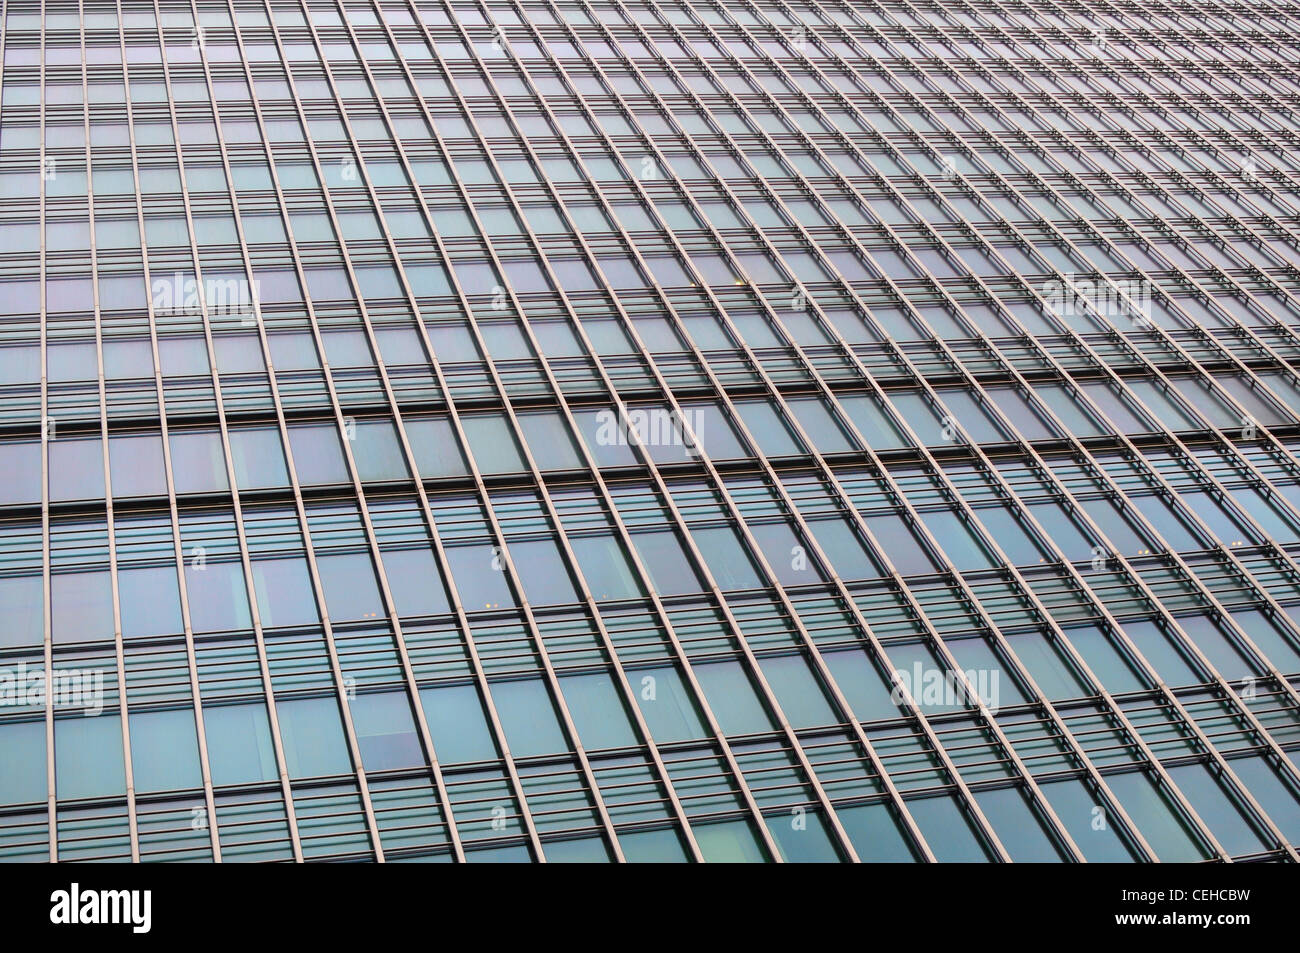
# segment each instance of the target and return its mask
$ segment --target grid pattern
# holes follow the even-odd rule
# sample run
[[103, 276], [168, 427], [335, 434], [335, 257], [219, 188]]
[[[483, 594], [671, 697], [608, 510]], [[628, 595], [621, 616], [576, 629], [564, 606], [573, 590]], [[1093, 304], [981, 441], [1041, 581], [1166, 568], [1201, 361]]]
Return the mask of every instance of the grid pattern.
[[0, 858], [12, 860], [980, 860], [1300, 860], [1300, 189], [1300, 32], [1293, 4], [1257, 3], [496, 0], [489, 2], [1, 2], [0, 217]]

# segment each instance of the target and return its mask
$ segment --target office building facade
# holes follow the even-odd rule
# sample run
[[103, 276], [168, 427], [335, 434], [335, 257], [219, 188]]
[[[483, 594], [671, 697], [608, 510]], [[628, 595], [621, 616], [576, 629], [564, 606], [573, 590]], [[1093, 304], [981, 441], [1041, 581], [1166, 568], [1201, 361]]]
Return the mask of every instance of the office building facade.
[[1285, 3], [944, 0], [357, 0], [5, 0], [0, 6], [0, 859], [15, 861], [1299, 861], [1300, 830], [1300, 20]]

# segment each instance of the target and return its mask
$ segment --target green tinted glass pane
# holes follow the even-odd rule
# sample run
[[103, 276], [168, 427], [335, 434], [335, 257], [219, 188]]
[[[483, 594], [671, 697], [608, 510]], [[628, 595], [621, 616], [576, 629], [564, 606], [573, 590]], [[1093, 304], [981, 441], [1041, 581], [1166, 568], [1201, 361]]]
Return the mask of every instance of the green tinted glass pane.
[[919, 860], [920, 856], [912, 846], [893, 810], [885, 802], [847, 807], [837, 807], [836, 812], [861, 862], [905, 863]]
[[676, 669], [670, 667], [638, 668], [627, 670], [629, 686], [637, 700], [654, 740], [659, 743], [669, 743], [707, 737], [708, 733], [690, 689]]
[[806, 811], [802, 809], [797, 809], [788, 816], [767, 816], [766, 822], [783, 860], [788, 863], [835, 863], [842, 859], [839, 851], [833, 843], [822, 819], [818, 813]]
[[595, 749], [629, 746], [637, 744], [637, 737], [623, 701], [611, 676], [604, 672], [561, 677], [560, 684], [566, 703], [584, 748]]
[[478, 691], [473, 685], [461, 684], [421, 690], [420, 696], [437, 758], [442, 763], [452, 763], [491, 760], [497, 757], [497, 750]]
[[526, 757], [567, 751], [570, 747], [561, 728], [558, 716], [548, 688], [540, 678], [494, 682], [491, 688], [493, 701], [513, 756]]
[[725, 734], [743, 734], [773, 730], [775, 726], [759, 697], [756, 686], [740, 661], [703, 664], [694, 666], [695, 672], [710, 706]]
[[761, 863], [767, 861], [768, 853], [750, 821], [738, 819], [730, 821], [693, 825], [693, 832], [705, 861], [711, 863]]
[[689, 862], [690, 855], [683, 837], [676, 828], [665, 829], [619, 832], [619, 843], [625, 859], [628, 863], [674, 863]]
[[1168, 862], [1192, 862], [1208, 859], [1211, 853], [1192, 832], [1190, 825], [1181, 815], [1168, 795], [1163, 791], [1142, 771], [1106, 777], [1107, 783], [1161, 861]]
[[1089, 862], [1115, 863], [1135, 861], [1139, 858], [1120, 835], [1120, 819], [1113, 814], [1082, 780], [1064, 780], [1039, 785], [1064, 827]]
[[976, 833], [972, 816], [961, 808], [954, 794], [909, 801], [907, 807], [938, 861], [965, 863], [993, 861], [993, 855], [990, 849], [984, 846], [983, 839]]
[[1026, 796], [1018, 787], [982, 790], [975, 796], [979, 806], [1013, 861], [1030, 863], [1061, 862], [1068, 858], [1062, 848], [1049, 833], [1043, 818], [1034, 810]]

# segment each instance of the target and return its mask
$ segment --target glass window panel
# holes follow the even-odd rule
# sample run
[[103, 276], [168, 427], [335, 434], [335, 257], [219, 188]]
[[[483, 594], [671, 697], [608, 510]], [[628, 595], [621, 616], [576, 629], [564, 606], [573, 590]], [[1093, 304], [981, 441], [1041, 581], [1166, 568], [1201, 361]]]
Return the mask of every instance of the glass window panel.
[[554, 412], [524, 414], [519, 417], [520, 426], [534, 459], [539, 467], [544, 470], [578, 468], [584, 465], [573, 437], [567, 424], [559, 413]]
[[187, 708], [161, 711], [133, 712], [129, 718], [133, 783], [137, 793], [145, 793], [198, 788], [202, 786], [197, 734], [192, 710]]
[[1030, 504], [1026, 507], [1034, 519], [1042, 528], [1048, 541], [1069, 561], [1089, 560], [1095, 555], [1093, 550], [1094, 544], [1090, 537], [1086, 536], [1073, 517], [1067, 514], [1057, 502], [1046, 502]]
[[1190, 824], [1175, 807], [1170, 797], [1143, 771], [1107, 776], [1105, 780], [1159, 859], [1164, 862], [1194, 862], [1209, 859], [1211, 852], [1193, 832]]
[[0, 805], [44, 802], [48, 796], [47, 789], [46, 733], [44, 721], [11, 722], [0, 724], [0, 750], [5, 751], [6, 769], [0, 772]]
[[220, 432], [215, 431], [170, 431], [169, 441], [174, 483], [177, 493], [225, 491], [229, 489], [224, 452]]
[[1008, 636], [1009, 644], [1045, 696], [1053, 702], [1080, 697], [1091, 694], [1069, 664], [1066, 653], [1044, 634], [1032, 632]]
[[733, 528], [728, 526], [692, 529], [692, 536], [719, 588], [726, 590], [756, 588], [765, 584], [747, 548]]
[[1180, 646], [1175, 638], [1153, 619], [1123, 624], [1123, 630], [1154, 669], [1162, 681], [1172, 686], [1199, 684], [1206, 680], [1187, 651]]
[[492, 698], [512, 755], [524, 758], [567, 751], [570, 747], [561, 728], [558, 716], [548, 688], [540, 678], [493, 682], [491, 686]]
[[1272, 838], [1266, 838], [1259, 827], [1250, 819], [1238, 797], [1230, 792], [1225, 780], [1217, 777], [1206, 764], [1198, 763], [1169, 767], [1169, 775], [1200, 818], [1227, 852], [1235, 856], [1262, 852], [1269, 848]]
[[[889, 659], [895, 667], [892, 676], [896, 686], [892, 696], [901, 700], [909, 693], [912, 700], [926, 715], [948, 713], [971, 707], [972, 700], [968, 698], [964, 686], [930, 645], [918, 640], [902, 643], [891, 643], [887, 649]], [[971, 680], [978, 692], [979, 681]]]
[[1176, 623], [1206, 657], [1219, 674], [1230, 680], [1242, 679], [1261, 675], [1262, 671], [1248, 656], [1243, 647], [1239, 646], [1221, 625], [1205, 615], [1177, 616]]
[[114, 496], [165, 495], [167, 491], [161, 436], [156, 434], [113, 436], [109, 441], [110, 471]]
[[22, 442], [0, 442], [0, 470], [5, 476], [0, 482], [0, 505], [40, 503], [42, 498], [41, 478], [42, 474], [42, 443], [34, 441]]
[[56, 573], [51, 578], [52, 634], [55, 643], [71, 643], [114, 638], [111, 574], [107, 570], [82, 572]]
[[361, 481], [405, 480], [410, 477], [393, 423], [387, 420], [358, 420], [356, 424], [355, 436], [353, 440], [352, 453]]
[[1288, 841], [1293, 844], [1300, 840], [1300, 794], [1293, 780], [1284, 779], [1283, 775], [1262, 756], [1255, 755], [1231, 760], [1230, 766]]
[[433, 553], [429, 548], [385, 550], [382, 554], [385, 575], [398, 613], [403, 616], [412, 616], [442, 614], [450, 611], [449, 599]]
[[1117, 830], [1118, 818], [1104, 807], [1102, 800], [1083, 780], [1063, 780], [1039, 784], [1041, 789], [1069, 834], [1089, 862], [1113, 863], [1122, 862], [1134, 862], [1139, 859]]
[[216, 786], [253, 783], [274, 780], [278, 777], [269, 720], [265, 705], [258, 703], [204, 706], [203, 712], [205, 735], [212, 781]]
[[879, 577], [886, 574], [884, 569], [854, 527], [845, 518], [810, 519], [808, 525], [819, 546], [830, 561], [830, 567], [837, 575], [846, 580]]
[[858, 719], [862, 721], [899, 718], [904, 712], [893, 699], [892, 678], [884, 674], [865, 649], [847, 649], [823, 653], [823, 658], [829, 671]]
[[638, 575], [634, 570], [623, 544], [613, 535], [575, 537], [569, 541], [592, 597], [598, 601], [637, 598], [646, 594]]
[[556, 543], [547, 539], [532, 540], [517, 540], [509, 543], [509, 550], [526, 598], [532, 605], [547, 605], [579, 602], [578, 597], [564, 559]]
[[273, 428], [243, 429], [233, 428], [228, 432], [238, 488], [245, 490], [287, 486], [289, 481], [280, 434]]
[[886, 803], [877, 803], [845, 807], [836, 807], [836, 813], [862, 863], [899, 863], [918, 862], [921, 858], [905, 834], [901, 822], [892, 806]]
[[842, 720], [835, 712], [824, 690], [820, 680], [811, 668], [807, 659], [798, 655], [763, 656], [758, 661], [764, 676], [790, 724], [797, 729], [836, 724]]
[[837, 398], [850, 420], [872, 449], [881, 450], [895, 449], [910, 444], [902, 432], [886, 414], [879, 401], [872, 395], [842, 395]]
[[478, 690], [472, 683], [423, 689], [419, 694], [433, 743], [435, 756], [441, 764], [447, 764], [494, 760], [499, 755]]
[[363, 765], [367, 772], [422, 766], [425, 761], [408, 698], [405, 692], [394, 692], [358, 694], [350, 706]]
[[406, 418], [405, 427], [420, 477], [426, 479], [467, 474], [469, 470], [465, 457], [461, 450], [450, 420], [443, 418]]
[[377, 582], [371, 557], [365, 553], [318, 554], [316, 559], [322, 589], [331, 621], [349, 621], [382, 618], [386, 616]]
[[627, 677], [654, 740], [660, 744], [704, 738], [709, 736], [691, 690], [676, 668], [667, 666], [627, 669]]
[[749, 530], [780, 585], [791, 586], [816, 583], [825, 579], [816, 558], [788, 523], [765, 522], [750, 525]]
[[55, 743], [56, 793], [60, 801], [94, 797], [124, 796], [126, 788], [121, 721], [118, 715], [105, 712], [95, 717], [74, 716], [55, 719]]
[[954, 568], [961, 572], [973, 571], [991, 568], [997, 564], [990, 551], [983, 544], [962, 515], [948, 510], [927, 510], [920, 513], [922, 521], [934, 539], [938, 541], [946, 558]]
[[207, 632], [251, 628], [251, 617], [242, 564], [238, 562], [210, 562], [205, 558], [200, 560], [196, 554], [190, 554], [185, 566], [185, 582], [192, 627], [195, 632]]
[[252, 562], [254, 587], [257, 599], [258, 612], [262, 625], [268, 627], [317, 623], [319, 618], [306, 562], [300, 557], [277, 559], [260, 559]]
[[798, 454], [805, 452], [802, 445], [777, 411], [769, 402], [739, 402], [736, 406], [740, 416], [749, 432], [757, 443], [760, 451], [765, 456], [776, 456]]
[[100, 438], [77, 438], [67, 437], [48, 441], [49, 478], [49, 493], [52, 501], [91, 499], [103, 499], [105, 492], [102, 446]]
[[1300, 652], [1295, 635], [1285, 624], [1268, 617], [1260, 610], [1249, 609], [1230, 612], [1230, 616], [1236, 624], [1280, 671], [1287, 674], [1300, 671]]
[[632, 540], [640, 559], [648, 572], [654, 590], [661, 595], [668, 595], [704, 591], [703, 586], [676, 534], [669, 530], [632, 533]]
[[0, 648], [5, 648], [40, 645], [44, 638], [44, 583], [41, 573], [19, 574], [0, 576], [0, 617], [7, 621], [0, 628]]
[[501, 416], [481, 416], [475, 415], [462, 418], [462, 424], [468, 443], [480, 470], [486, 474], [518, 472], [526, 469], [518, 444], [506, 419]]
[[675, 827], [652, 830], [620, 831], [618, 840], [625, 859], [629, 863], [685, 863], [691, 859], [683, 837]]
[[296, 698], [278, 701], [276, 707], [289, 775], [295, 779], [345, 774], [352, 770], [351, 759], [348, 752], [341, 715], [337, 702], [332, 696], [311, 698]]
[[907, 807], [938, 861], [956, 863], [991, 862], [993, 858], [991, 851], [984, 844], [983, 838], [977, 834], [973, 819], [967, 810], [962, 807], [955, 794], [908, 801]]
[[762, 863], [768, 860], [767, 851], [748, 818], [692, 825], [693, 831], [698, 845], [706, 863]]
[[757, 688], [750, 675], [739, 661], [702, 664], [693, 666], [697, 678], [712, 710], [725, 734], [729, 735], [754, 733], [773, 730], [775, 725], [765, 706], [760, 700]]
[[825, 404], [819, 398], [789, 399], [790, 409], [807, 435], [820, 453], [846, 452], [857, 449], [856, 445]]
[[866, 521], [873, 536], [886, 548], [885, 552], [899, 573], [904, 575], [935, 572], [939, 568], [930, 557], [911, 527], [901, 516], [889, 513], [866, 516]]
[[833, 843], [819, 812], [800, 810], [788, 816], [767, 816], [766, 821], [784, 861], [790, 863], [838, 863], [842, 858], [838, 849]]
[[983, 789], [976, 794], [976, 800], [1013, 862], [1036, 863], [1063, 862], [1066, 858], [1054, 837], [1050, 835], [1043, 819], [1032, 807], [1024, 792], [1018, 787]]
[[632, 746], [638, 743], [636, 734], [624, 703], [611, 676], [602, 672], [565, 676], [559, 679], [562, 693], [583, 747], [588, 750]]
[[139, 568], [119, 567], [118, 578], [122, 634], [124, 638], [155, 636], [182, 632], [183, 628], [178, 581], [174, 565], [157, 567]]
[[332, 421], [314, 424], [294, 424], [289, 427], [289, 441], [293, 456], [295, 471], [301, 484], [307, 485], [351, 482], [339, 437], [337, 427]]
[[496, 549], [488, 546], [453, 546], [446, 550], [448, 561], [459, 598], [466, 611], [497, 608], [516, 605], [515, 598], [501, 559]]

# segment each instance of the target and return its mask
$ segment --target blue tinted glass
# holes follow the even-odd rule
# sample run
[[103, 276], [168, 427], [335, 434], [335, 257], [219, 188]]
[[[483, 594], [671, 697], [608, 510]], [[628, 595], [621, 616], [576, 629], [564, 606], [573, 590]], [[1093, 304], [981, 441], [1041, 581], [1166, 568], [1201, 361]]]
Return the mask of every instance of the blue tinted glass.
[[262, 703], [206, 706], [203, 715], [210, 769], [214, 785], [241, 784], [274, 780], [277, 772], [269, 721], [265, 707]]
[[117, 715], [106, 712], [95, 717], [74, 716], [57, 719], [55, 725], [56, 794], [61, 800], [120, 795], [125, 789], [125, 772], [121, 720]]
[[359, 694], [350, 704], [364, 768], [368, 771], [379, 771], [424, 765], [425, 761], [407, 696], [404, 692], [389, 692], [376, 694]]
[[331, 697], [297, 698], [276, 703], [288, 772], [293, 779], [341, 774], [352, 770], [337, 702]]
[[202, 787], [202, 779], [199, 762], [198, 743], [193, 713], [189, 708], [132, 713], [129, 720], [133, 779], [136, 791], [141, 793]]

